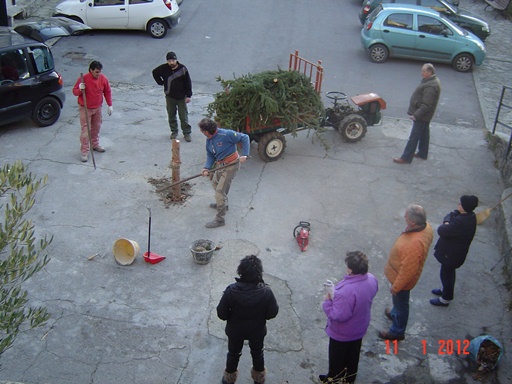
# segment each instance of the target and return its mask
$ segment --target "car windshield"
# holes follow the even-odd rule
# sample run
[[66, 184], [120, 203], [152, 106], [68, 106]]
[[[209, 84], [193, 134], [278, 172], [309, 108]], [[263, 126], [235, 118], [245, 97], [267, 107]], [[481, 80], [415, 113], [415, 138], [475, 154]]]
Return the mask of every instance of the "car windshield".
[[468, 34], [468, 32], [464, 29], [460, 27], [449, 19], [444, 15], [441, 12], [439, 15], [445, 24], [449, 25], [454, 32], [462, 36], [467, 36]]
[[457, 5], [452, 3], [449, 1], [445, 1], [441, 0], [440, 2], [447, 8], [448, 8], [450, 12], [454, 14], [458, 14], [459, 11]]

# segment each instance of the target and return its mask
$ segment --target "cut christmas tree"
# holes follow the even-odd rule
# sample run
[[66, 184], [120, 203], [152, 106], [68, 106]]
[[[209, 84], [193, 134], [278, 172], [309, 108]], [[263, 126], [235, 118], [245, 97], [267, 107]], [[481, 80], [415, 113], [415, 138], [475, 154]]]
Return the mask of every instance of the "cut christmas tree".
[[226, 80], [218, 77], [217, 81], [221, 83], [223, 90], [215, 95], [215, 99], [208, 107], [208, 114], [216, 120], [221, 127], [242, 132], [252, 132], [269, 127], [281, 127], [286, 128], [288, 132], [294, 134], [298, 128], [320, 128], [320, 120], [324, 113], [324, 109], [321, 99], [312, 86], [308, 77], [296, 71], [286, 71], [278, 69], [273, 71], [266, 71], [255, 74], [248, 74], [232, 80]]

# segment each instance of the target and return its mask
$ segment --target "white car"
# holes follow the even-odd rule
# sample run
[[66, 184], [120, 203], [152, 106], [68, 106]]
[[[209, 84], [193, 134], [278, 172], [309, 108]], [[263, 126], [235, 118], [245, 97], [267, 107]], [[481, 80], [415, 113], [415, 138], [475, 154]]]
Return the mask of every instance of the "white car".
[[180, 11], [177, 0], [66, 0], [56, 6], [54, 16], [63, 16], [83, 23], [94, 29], [117, 29], [146, 30], [153, 38], [162, 38], [166, 35], [167, 30], [178, 24], [180, 20]]

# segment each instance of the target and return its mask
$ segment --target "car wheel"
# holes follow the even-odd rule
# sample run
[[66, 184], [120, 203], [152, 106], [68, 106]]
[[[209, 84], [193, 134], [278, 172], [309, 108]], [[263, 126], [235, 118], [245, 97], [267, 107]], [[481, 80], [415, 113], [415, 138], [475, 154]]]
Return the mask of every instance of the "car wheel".
[[452, 64], [454, 68], [455, 69], [460, 72], [468, 72], [472, 70], [474, 64], [474, 60], [472, 56], [463, 52], [455, 57]]
[[39, 101], [33, 111], [32, 118], [35, 123], [40, 126], [43, 127], [49, 126], [55, 123], [58, 119], [60, 115], [61, 107], [59, 103], [55, 98], [51, 97], [45, 97]]
[[162, 38], [166, 35], [168, 27], [164, 21], [159, 19], [154, 19], [156, 20], [152, 20], [148, 23], [148, 27], [147, 30], [152, 37], [155, 38]]
[[388, 58], [389, 57], [389, 53], [388, 49], [385, 45], [381, 44], [376, 44], [372, 46], [371, 45], [369, 52], [371, 61], [375, 63], [381, 63], [385, 62]]

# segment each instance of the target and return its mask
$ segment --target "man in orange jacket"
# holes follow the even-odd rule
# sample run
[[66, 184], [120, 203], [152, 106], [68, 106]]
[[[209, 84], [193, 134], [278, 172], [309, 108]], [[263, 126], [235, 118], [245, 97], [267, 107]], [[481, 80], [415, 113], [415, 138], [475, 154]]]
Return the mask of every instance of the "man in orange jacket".
[[390, 340], [403, 340], [409, 316], [409, 306], [410, 290], [415, 286], [419, 279], [433, 239], [433, 231], [431, 226], [426, 220], [426, 213], [423, 207], [413, 204], [407, 207], [404, 217], [407, 227], [397, 239], [390, 251], [387, 263], [384, 268], [384, 272], [391, 284], [390, 292], [392, 293], [393, 309], [386, 308], [385, 313], [386, 317], [393, 321], [392, 325], [388, 331], [379, 331], [379, 337]]

